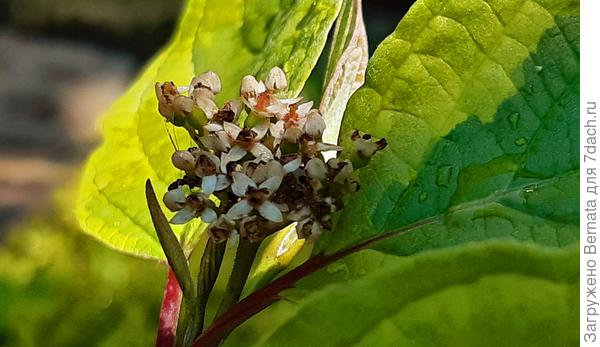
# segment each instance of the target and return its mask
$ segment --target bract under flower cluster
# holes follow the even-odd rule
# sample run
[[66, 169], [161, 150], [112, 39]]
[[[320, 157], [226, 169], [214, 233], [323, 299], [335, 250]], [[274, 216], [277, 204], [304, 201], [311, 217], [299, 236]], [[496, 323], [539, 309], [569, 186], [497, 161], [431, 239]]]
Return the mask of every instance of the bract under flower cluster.
[[[199, 217], [209, 225], [209, 234], [214, 241], [222, 242], [236, 234], [253, 242], [259, 241], [295, 221], [299, 237], [309, 237], [331, 228], [332, 213], [342, 209], [344, 197], [358, 188], [352, 161], [335, 158], [325, 161], [321, 152], [344, 150], [339, 146], [321, 142], [326, 125], [322, 116], [311, 102], [303, 102], [301, 98], [281, 99], [277, 94], [287, 89], [287, 78], [282, 68], [274, 67], [263, 82], [252, 76], [243, 77], [240, 90], [241, 100], [229, 100], [219, 107], [214, 100], [221, 89], [219, 76], [210, 70], [192, 79], [189, 87], [178, 87], [172, 82], [156, 83], [156, 93], [159, 103], [159, 111], [167, 121], [187, 129], [198, 146], [184, 150], [177, 150], [172, 157], [173, 165], [184, 172], [184, 176], [171, 184], [163, 199], [165, 206], [176, 213], [170, 222], [175, 224], [182, 224]], [[356, 132], [351, 136], [356, 145], [351, 151], [363, 161], [386, 147], [385, 139], [376, 141], [370, 136]]]

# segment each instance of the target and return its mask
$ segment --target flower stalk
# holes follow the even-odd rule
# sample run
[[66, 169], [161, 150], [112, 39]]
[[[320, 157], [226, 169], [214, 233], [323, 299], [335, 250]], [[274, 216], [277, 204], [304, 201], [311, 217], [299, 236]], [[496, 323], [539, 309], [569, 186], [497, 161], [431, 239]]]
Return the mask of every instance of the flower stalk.
[[216, 317], [217, 318], [236, 304], [239, 300], [258, 250], [261, 242], [251, 242], [245, 239], [241, 239], [237, 249], [233, 269], [220, 305], [217, 312]]

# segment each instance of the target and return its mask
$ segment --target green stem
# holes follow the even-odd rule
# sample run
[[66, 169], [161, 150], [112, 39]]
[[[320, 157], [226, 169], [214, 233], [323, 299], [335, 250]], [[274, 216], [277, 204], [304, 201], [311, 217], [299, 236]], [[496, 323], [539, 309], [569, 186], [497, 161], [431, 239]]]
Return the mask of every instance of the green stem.
[[244, 239], [240, 239], [239, 245], [237, 249], [236, 256], [231, 276], [227, 284], [226, 290], [216, 315], [217, 318], [232, 307], [238, 302], [247, 279], [260, 244], [260, 242], [254, 242], [254, 243]]
[[206, 308], [210, 294], [216, 282], [223, 259], [227, 242], [216, 243], [209, 239], [204, 252], [201, 262], [197, 280], [198, 306], [197, 313], [199, 317], [196, 333], [194, 335], [195, 337], [202, 332]]
[[209, 239], [203, 253], [197, 278], [197, 297], [193, 304], [186, 313], [186, 318], [187, 326], [184, 335], [183, 342], [183, 346], [188, 346], [201, 334], [203, 327], [206, 308], [209, 296], [215, 284], [222, 262], [225, 250], [226, 243], [216, 243]]

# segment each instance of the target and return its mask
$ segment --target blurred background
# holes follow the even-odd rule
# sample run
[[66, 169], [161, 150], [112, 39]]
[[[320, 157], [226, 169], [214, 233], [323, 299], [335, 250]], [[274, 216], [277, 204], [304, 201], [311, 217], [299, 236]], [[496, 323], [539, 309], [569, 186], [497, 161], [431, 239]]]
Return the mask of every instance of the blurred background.
[[[79, 232], [70, 212], [74, 199], [77, 175], [86, 157], [101, 138], [98, 116], [122, 93], [144, 64], [170, 38], [182, 4], [182, 0], [0, 0], [0, 122], [0, 346], [145, 346], [153, 343], [165, 272], [159, 265], [129, 257], [108, 249]], [[364, 12], [371, 52], [395, 27], [413, 1], [364, 0]], [[325, 63], [321, 61], [307, 88], [317, 94], [322, 82], [320, 78]]]

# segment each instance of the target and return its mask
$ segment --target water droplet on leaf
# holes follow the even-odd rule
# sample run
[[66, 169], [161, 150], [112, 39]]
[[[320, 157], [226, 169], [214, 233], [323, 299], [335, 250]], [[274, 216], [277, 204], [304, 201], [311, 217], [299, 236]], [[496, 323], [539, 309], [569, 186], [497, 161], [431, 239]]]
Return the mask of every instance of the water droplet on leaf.
[[527, 140], [523, 137], [516, 139], [514, 143], [518, 146], [522, 146], [527, 144]]
[[516, 130], [517, 129], [520, 118], [520, 114], [515, 112], [515, 113], [510, 114], [507, 118], [509, 122], [512, 129], [512, 130]]
[[453, 167], [451, 166], [442, 166], [438, 168], [436, 180], [436, 184], [439, 186], [443, 187], [447, 187], [450, 183], [453, 171]]

